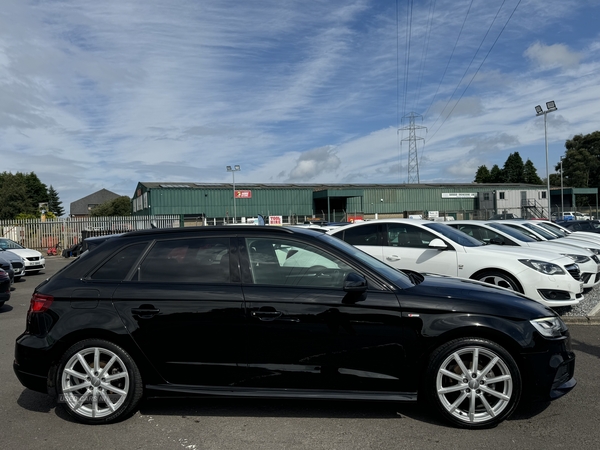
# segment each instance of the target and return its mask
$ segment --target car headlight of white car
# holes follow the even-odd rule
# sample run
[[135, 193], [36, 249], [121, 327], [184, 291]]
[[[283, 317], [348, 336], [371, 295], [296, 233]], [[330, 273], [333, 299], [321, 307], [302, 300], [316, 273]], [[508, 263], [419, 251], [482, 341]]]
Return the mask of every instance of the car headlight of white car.
[[578, 264], [585, 263], [591, 260], [590, 258], [584, 255], [568, 254], [561, 254], [564, 256], [568, 257], [574, 261], [576, 263], [580, 263]]
[[600, 255], [600, 249], [596, 248], [588, 248], [588, 250], [592, 252], [592, 253], [596, 255]]
[[549, 262], [537, 260], [525, 259], [520, 259], [519, 262], [539, 272], [543, 273], [547, 275], [560, 275], [565, 274], [565, 271], [558, 265]]
[[562, 336], [562, 332], [567, 328], [559, 317], [545, 317], [539, 319], [531, 320], [530, 322], [542, 336], [550, 338], [554, 337], [558, 337]]

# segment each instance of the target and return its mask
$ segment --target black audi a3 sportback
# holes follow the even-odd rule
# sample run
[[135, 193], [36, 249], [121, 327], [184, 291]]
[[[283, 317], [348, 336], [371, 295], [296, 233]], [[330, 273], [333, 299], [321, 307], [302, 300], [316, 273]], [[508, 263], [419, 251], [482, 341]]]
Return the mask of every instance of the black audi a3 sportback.
[[514, 292], [470, 280], [395, 270], [335, 237], [299, 227], [228, 226], [129, 232], [111, 239], [76, 260], [38, 286], [32, 296], [25, 332], [16, 339], [14, 371], [25, 387], [57, 397], [61, 407], [81, 422], [92, 424], [110, 423], [126, 418], [136, 411], [142, 396], [210, 396], [341, 399], [404, 401], [424, 400], [445, 419], [462, 428], [492, 427], [508, 417], [521, 400], [556, 399], [574, 387], [574, 359], [566, 326], [551, 309]]

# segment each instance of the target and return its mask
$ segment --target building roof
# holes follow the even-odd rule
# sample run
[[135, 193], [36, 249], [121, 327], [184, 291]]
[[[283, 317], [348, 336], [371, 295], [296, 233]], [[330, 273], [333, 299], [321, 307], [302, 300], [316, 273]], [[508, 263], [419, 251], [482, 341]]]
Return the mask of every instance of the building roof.
[[90, 215], [90, 205], [96, 206], [106, 202], [120, 197], [120, 195], [105, 189], [100, 190], [80, 199], [75, 201], [70, 204], [70, 215]]

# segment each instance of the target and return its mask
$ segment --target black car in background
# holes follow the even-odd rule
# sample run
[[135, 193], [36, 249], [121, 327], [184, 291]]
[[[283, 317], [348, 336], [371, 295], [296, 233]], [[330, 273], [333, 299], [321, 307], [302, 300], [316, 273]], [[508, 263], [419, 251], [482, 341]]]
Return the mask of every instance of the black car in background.
[[14, 271], [13, 267], [11, 263], [8, 259], [4, 259], [2, 258], [2, 254], [0, 254], [0, 269], [4, 271], [9, 277], [9, 278], [11, 285], [14, 281]]
[[16, 340], [14, 370], [23, 386], [55, 396], [70, 415], [87, 424], [111, 423], [126, 418], [136, 410], [143, 396], [202, 396], [405, 401], [425, 400], [444, 418], [458, 427], [479, 428], [492, 427], [508, 417], [522, 400], [559, 398], [574, 387], [574, 359], [567, 327], [553, 311], [517, 293], [470, 280], [398, 271], [332, 236], [302, 228], [229, 226], [137, 231], [114, 237], [83, 255], [34, 289], [25, 332]]
[[556, 223], [572, 232], [579, 231], [592, 232], [596, 233], [600, 233], [600, 221], [596, 220], [573, 220], [569, 221], [557, 221]]
[[0, 268], [0, 308], [4, 307], [5, 302], [9, 300], [11, 295], [11, 281], [9, 276], [7, 272]]

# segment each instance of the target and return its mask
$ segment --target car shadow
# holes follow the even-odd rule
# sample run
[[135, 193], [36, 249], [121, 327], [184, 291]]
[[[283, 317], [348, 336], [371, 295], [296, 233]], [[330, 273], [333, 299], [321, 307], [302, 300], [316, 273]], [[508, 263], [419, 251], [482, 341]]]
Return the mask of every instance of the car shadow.
[[571, 343], [573, 350], [579, 351], [600, 358], [600, 347], [594, 345], [590, 345], [580, 341], [573, 339], [572, 338]]
[[405, 417], [424, 422], [435, 424], [446, 425], [435, 420], [416, 403], [394, 403], [380, 402], [331, 400], [273, 399], [265, 399], [195, 398], [180, 399], [166, 398], [152, 398], [143, 400], [140, 406], [140, 413], [144, 415], [157, 415], [199, 417], [220, 416], [225, 415], [231, 417], [271, 417], [308, 418], [332, 418], [351, 419], [360, 418], [379, 419], [383, 418], [398, 419]]
[[46, 394], [38, 392], [28, 389], [24, 389], [17, 400], [17, 404], [24, 409], [32, 412], [43, 413], [50, 413], [53, 411], [61, 419], [74, 423], [79, 423], [65, 412], [62, 408], [57, 408], [58, 402], [53, 398]]
[[3, 305], [5, 306], [0, 307], [0, 314], [9, 312], [13, 310], [13, 307], [11, 305], [7, 304]]

